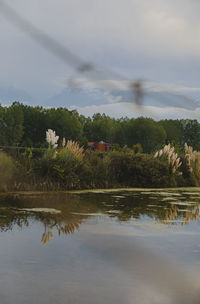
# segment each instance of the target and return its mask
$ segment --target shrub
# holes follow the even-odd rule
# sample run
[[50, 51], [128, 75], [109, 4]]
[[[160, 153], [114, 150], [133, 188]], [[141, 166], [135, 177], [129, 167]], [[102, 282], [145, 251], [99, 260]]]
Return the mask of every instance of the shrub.
[[155, 153], [154, 158], [159, 158], [165, 160], [169, 161], [168, 162], [169, 167], [172, 174], [181, 175], [182, 175], [182, 173], [179, 168], [181, 167], [182, 163], [180, 158], [176, 152], [175, 154], [175, 148], [170, 146], [170, 144], [166, 145], [165, 145], [163, 149], [160, 150]]
[[184, 178], [187, 180], [187, 185], [192, 186], [199, 186], [200, 184], [200, 152], [198, 151], [193, 150], [193, 148], [185, 143], [185, 154], [183, 158], [183, 164], [182, 169]]
[[117, 185], [128, 185], [130, 180], [130, 169], [132, 165], [133, 158], [133, 154], [129, 153], [114, 151], [114, 152], [107, 154], [106, 160], [107, 168], [107, 174], [109, 182], [109, 183]]
[[80, 147], [78, 143], [73, 141], [69, 140], [66, 145], [65, 149], [72, 153], [76, 159], [80, 162], [82, 162], [84, 157], [84, 149], [81, 147]]
[[78, 143], [70, 141], [68, 141], [66, 146], [64, 142], [62, 148], [58, 149], [51, 147], [48, 148], [41, 159], [36, 161], [35, 171], [37, 176], [49, 184], [59, 185], [58, 188], [61, 189], [67, 189], [80, 188], [80, 178], [79, 176], [80, 172], [80, 168], [79, 168], [82, 164], [84, 155], [83, 152], [83, 148], [79, 147]]
[[86, 181], [87, 180], [90, 184], [92, 188], [102, 188], [107, 187], [106, 162], [106, 158], [104, 158], [104, 154], [100, 153], [96, 151], [95, 152], [89, 151], [87, 151], [85, 157], [84, 165], [85, 170], [87, 167], [87, 171], [85, 172], [84, 181]]
[[163, 187], [176, 186], [176, 181], [173, 175], [171, 175], [170, 169], [167, 163], [164, 161], [159, 160], [155, 159], [150, 155], [140, 154], [138, 154], [134, 156], [134, 158], [132, 172], [132, 186], [139, 187]]
[[0, 191], [6, 191], [9, 186], [11, 182], [14, 172], [14, 165], [12, 159], [7, 155], [3, 152], [0, 152]]
[[169, 167], [167, 163], [158, 159], [154, 159], [151, 155], [143, 154], [134, 154], [119, 152], [112, 152], [107, 156], [108, 160], [108, 176], [110, 184], [113, 184], [121, 186], [138, 187], [162, 187], [175, 186], [176, 184], [175, 180], [173, 176], [171, 176]]
[[133, 150], [135, 154], [140, 153], [144, 152], [143, 151], [143, 149], [141, 145], [141, 144], [138, 143], [138, 144], [133, 145]]

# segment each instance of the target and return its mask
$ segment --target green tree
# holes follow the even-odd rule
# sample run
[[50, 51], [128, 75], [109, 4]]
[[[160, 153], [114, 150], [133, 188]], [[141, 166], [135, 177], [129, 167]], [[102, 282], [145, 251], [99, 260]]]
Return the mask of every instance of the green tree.
[[46, 113], [47, 115], [47, 128], [50, 128], [56, 131], [56, 134], [59, 135], [61, 141], [64, 136], [67, 140], [73, 140], [80, 141], [83, 137], [83, 129], [81, 121], [80, 121], [78, 113], [75, 111], [70, 111], [65, 108], [51, 108], [53, 109], [48, 109]]
[[127, 143], [129, 147], [131, 147], [136, 144], [141, 144], [141, 145], [143, 149], [144, 153], [150, 153], [165, 143], [166, 137], [166, 133], [163, 127], [161, 126], [152, 119], [148, 118], [141, 117], [136, 119], [131, 119], [128, 124], [127, 133]]
[[98, 142], [103, 141], [113, 143], [115, 139], [115, 136], [117, 128], [117, 124], [115, 119], [109, 117], [104, 114], [103, 114], [98, 113], [93, 115], [92, 119], [88, 118], [84, 126], [84, 133], [86, 137], [87, 137], [89, 141], [93, 141]]
[[164, 120], [160, 120], [158, 124], [164, 128], [166, 133], [166, 144], [171, 143], [174, 145], [184, 146], [183, 145], [183, 125], [181, 121], [182, 120], [171, 120], [173, 119], [167, 120], [168, 119]]
[[183, 138], [184, 142], [191, 146], [196, 150], [200, 150], [200, 125], [197, 120], [191, 120], [187, 119], [189, 120], [182, 120], [183, 130]]
[[21, 144], [21, 140], [24, 132], [23, 125], [24, 118], [21, 104], [19, 102], [15, 102], [9, 107], [5, 107], [4, 110], [4, 116], [2, 122], [2, 126], [4, 134], [4, 144], [7, 145], [13, 145], [13, 146]]
[[40, 107], [23, 106], [24, 120], [24, 134], [22, 140], [22, 144], [25, 146], [29, 146], [40, 147], [45, 141], [45, 133], [47, 129], [47, 124], [46, 111], [44, 108]]

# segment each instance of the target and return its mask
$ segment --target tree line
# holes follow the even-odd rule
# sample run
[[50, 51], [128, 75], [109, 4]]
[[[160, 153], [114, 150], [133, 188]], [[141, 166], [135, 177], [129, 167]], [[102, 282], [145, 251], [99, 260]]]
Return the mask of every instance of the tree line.
[[173, 120], [169, 119], [156, 121], [150, 118], [141, 117], [136, 119], [124, 117], [116, 119], [100, 113], [94, 114], [92, 118], [81, 115], [75, 110], [70, 111], [66, 108], [45, 108], [38, 106], [35, 107], [26, 105], [19, 102], [15, 102], [10, 106], [0, 106], [0, 146], [7, 146], [36, 147], [46, 147], [45, 135], [47, 129], [53, 129], [59, 137], [61, 143], [62, 139], [71, 140], [78, 142], [83, 146], [87, 147], [87, 142], [92, 141], [96, 142], [103, 141], [115, 144], [116, 149], [125, 146], [131, 148], [135, 145], [140, 144], [144, 153], [151, 153], [165, 144], [171, 143], [178, 148], [183, 149], [185, 141], [196, 150], [200, 150], [200, 125], [198, 121], [189, 119], [183, 120]]

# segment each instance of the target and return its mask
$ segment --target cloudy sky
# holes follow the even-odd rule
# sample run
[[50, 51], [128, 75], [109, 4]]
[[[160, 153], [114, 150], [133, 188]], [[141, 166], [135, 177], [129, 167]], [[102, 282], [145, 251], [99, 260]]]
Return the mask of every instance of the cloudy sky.
[[[181, 118], [180, 115], [198, 118], [197, 116], [200, 97], [200, 21], [199, 17], [200, 5], [199, 0], [73, 0], [36, 0], [32, 1], [22, 0], [5, 0], [9, 5], [21, 16], [29, 21], [40, 30], [56, 40], [74, 55], [83, 62], [92, 63], [96, 73], [79, 73], [69, 56], [64, 60], [39, 44], [15, 24], [11, 20], [11, 16], [4, 11], [4, 7], [0, 6], [0, 55], [0, 100], [2, 104], [7, 104], [15, 99], [20, 100], [28, 104], [48, 106], [66, 106], [71, 108], [75, 107], [81, 112], [87, 115], [99, 111], [115, 116], [127, 115], [132, 116], [140, 115], [139, 109], [126, 105], [131, 96], [124, 93], [130, 89], [125, 84], [130, 80], [142, 79], [146, 89], [145, 96], [145, 108], [141, 111], [144, 113], [148, 112], [150, 116], [159, 115], [162, 106], [162, 116]], [[108, 83], [114, 83], [114, 93], [104, 90]], [[72, 90], [70, 84], [72, 78], [77, 90]], [[126, 101], [123, 105], [114, 103]], [[0, 0], [0, 4], [4, 2]]]

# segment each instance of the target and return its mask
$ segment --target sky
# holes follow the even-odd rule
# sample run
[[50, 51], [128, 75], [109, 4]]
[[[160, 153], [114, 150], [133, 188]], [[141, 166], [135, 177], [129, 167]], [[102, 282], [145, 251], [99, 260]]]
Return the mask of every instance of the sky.
[[[1, 104], [8, 104], [15, 100], [20, 100], [27, 104], [33, 105], [52, 106], [64, 106], [77, 109], [81, 113], [91, 115], [95, 112], [105, 112], [112, 116], [119, 117], [123, 115], [133, 117], [142, 115], [171, 118], [180, 118], [185, 117], [198, 119], [198, 113], [200, 106], [200, 86], [198, 81], [200, 77], [200, 23], [199, 15], [200, 4], [198, 0], [95, 0], [36, 0], [32, 1], [22, 0], [5, 0], [9, 5], [22, 17], [62, 45], [82, 62], [91, 64], [95, 71], [94, 73], [80, 73], [70, 58], [62, 59], [57, 56], [30, 37], [30, 33], [25, 32], [10, 20], [1, 6], [2, 0], [0, 0], [0, 100]], [[145, 90], [144, 102], [145, 106], [140, 110], [126, 104], [132, 101], [130, 95], [129, 81], [135, 81], [139, 79], [144, 84]], [[75, 90], [71, 85], [71, 79], [75, 85]]]

